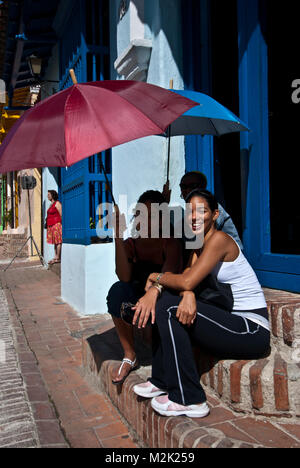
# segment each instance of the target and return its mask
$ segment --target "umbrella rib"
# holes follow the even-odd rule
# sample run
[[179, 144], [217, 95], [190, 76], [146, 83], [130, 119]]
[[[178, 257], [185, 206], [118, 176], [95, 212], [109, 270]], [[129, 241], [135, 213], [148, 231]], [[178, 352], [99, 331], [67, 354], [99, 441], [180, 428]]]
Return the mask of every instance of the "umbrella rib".
[[[157, 133], [155, 133], [151, 132], [152, 135], [161, 133], [161, 130], [165, 130], [162, 128], [146, 114], [127, 99], [123, 96], [119, 94], [118, 93], [118, 97], [125, 101], [125, 102], [136, 110], [136, 112], [149, 121], [157, 128]], [[65, 102], [64, 111], [65, 113], [67, 105], [71, 96], [75, 90], [75, 89], [79, 92], [83, 99], [85, 99], [85, 97], [81, 90], [80, 85], [73, 85], [73, 88], [69, 94]], [[111, 90], [104, 87], [100, 88], [110, 94], [115, 94]], [[64, 136], [65, 144], [65, 148], [67, 148], [66, 141], [66, 133]], [[69, 163], [66, 159], [66, 161], [68, 167]], [[159, 103], [161, 102], [159, 101], [155, 100]], [[131, 141], [131, 138], [130, 140], [127, 141]]]
[[[153, 122], [151, 123], [160, 129], [160, 130], [165, 131], [168, 127], [178, 116], [175, 112], [170, 109], [167, 110], [174, 115], [175, 115], [175, 117], [169, 124], [165, 125], [162, 127], [156, 122], [147, 114], [143, 111], [141, 110], [137, 107], [124, 96], [123, 95], [118, 93], [118, 96], [123, 99], [127, 103], [136, 109], [141, 115], [145, 117], [150, 121]], [[151, 96], [151, 99], [161, 106], [162, 102], [158, 100], [155, 96]], [[114, 92], [106, 88], [101, 88], [111, 93], [113, 93]], [[163, 91], [169, 91], [167, 90], [163, 89], [165, 90]], [[155, 88], [155, 85], [151, 85], [154, 86]], [[185, 98], [188, 99], [190, 98]]]
[[216, 133], [216, 136], [220, 136], [220, 134], [217, 129], [215, 125], [214, 124], [213, 120], [211, 118], [210, 121]]
[[[118, 97], [122, 99], [123, 100], [137, 111], [141, 116], [145, 117], [150, 121], [151, 121], [153, 125], [161, 130], [165, 130], [170, 124], [166, 126], [163, 127], [163, 128], [150, 117], [145, 113], [137, 107], [125, 97], [121, 94], [118, 93]], [[110, 94], [114, 94], [114, 92], [109, 89], [103, 87], [102, 90], [107, 92]], [[84, 99], [84, 95], [81, 90], [79, 86], [76, 86], [76, 89], [79, 91]], [[158, 100], [151, 96], [151, 99], [155, 100], [159, 105], [163, 104]], [[161, 133], [158, 130], [157, 134]], [[69, 98], [71, 94], [71, 92], [68, 97]], [[68, 100], [67, 98], [66, 103]], [[173, 113], [174, 112], [170, 111], [171, 112]]]

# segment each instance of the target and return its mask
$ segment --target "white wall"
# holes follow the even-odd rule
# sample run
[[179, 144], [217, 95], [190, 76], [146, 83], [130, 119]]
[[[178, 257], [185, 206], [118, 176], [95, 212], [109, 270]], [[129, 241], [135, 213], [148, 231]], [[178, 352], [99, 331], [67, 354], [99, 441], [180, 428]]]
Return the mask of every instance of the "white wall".
[[[113, 68], [113, 64], [134, 38], [144, 38], [152, 40], [152, 51], [148, 73], [148, 82], [168, 88], [170, 79], [174, 79], [174, 88], [183, 89], [180, 54], [181, 45], [179, 0], [132, 0], [130, 9], [120, 21], [118, 17], [119, 0], [110, 0], [111, 26], [110, 30], [111, 40], [111, 79], [121, 79]], [[106, 305], [106, 298], [109, 288], [117, 279], [115, 271], [114, 244], [99, 244], [87, 246], [64, 244], [62, 250], [61, 278], [62, 298], [81, 314], [94, 314], [107, 312]], [[117, 203], [120, 195], [126, 194], [128, 198], [128, 205], [134, 204], [143, 192], [150, 189], [161, 190], [166, 180], [167, 164], [167, 141], [164, 137], [153, 136], [131, 142], [113, 149], [112, 157], [113, 190]], [[171, 202], [180, 202], [179, 191], [179, 182], [185, 170], [184, 155], [184, 142], [183, 137], [172, 138], [171, 151], [170, 182], [173, 190]]]
[[[174, 0], [132, 0], [129, 10], [124, 17], [117, 25], [117, 42], [116, 53], [120, 56], [134, 38], [142, 39], [141, 34], [143, 30], [144, 38], [152, 40], [152, 50], [148, 72], [147, 82], [168, 88], [170, 80], [174, 80], [174, 89], [183, 89], [183, 80], [181, 74], [181, 36], [180, 1]], [[112, 149], [112, 161], [113, 187], [114, 195], [117, 202], [119, 195], [127, 194], [129, 203], [134, 203], [143, 192], [148, 189], [161, 190], [166, 181], [167, 173], [167, 139], [157, 136], [152, 136], [122, 145]], [[179, 182], [185, 170], [184, 151], [184, 137], [176, 137], [171, 139], [170, 178], [170, 185], [172, 189], [171, 203], [180, 203]], [[115, 1], [115, 8], [118, 8], [119, 2]], [[117, 57], [112, 57], [113, 63]], [[143, 28], [140, 26], [143, 20]]]
[[64, 244], [62, 251], [61, 276], [61, 295], [62, 299], [69, 303], [76, 311], [83, 315], [98, 314], [102, 314], [107, 312], [106, 301], [107, 294], [111, 286], [117, 279], [115, 273], [114, 248], [114, 244], [97, 244], [88, 246]]
[[[48, 190], [54, 190], [58, 192], [58, 171], [61, 169], [53, 168], [44, 168], [42, 171], [42, 210], [43, 220], [45, 221], [47, 210], [50, 206], [47, 196], [48, 194]], [[53, 47], [51, 58], [49, 60], [47, 69], [45, 75], [44, 80], [59, 80], [59, 51], [57, 45]], [[54, 245], [47, 244], [47, 233], [46, 229], [43, 229], [43, 254], [44, 258], [47, 262], [55, 257]], [[44, 99], [50, 96], [56, 92], [58, 88], [58, 83], [46, 83], [42, 85], [41, 98]]]

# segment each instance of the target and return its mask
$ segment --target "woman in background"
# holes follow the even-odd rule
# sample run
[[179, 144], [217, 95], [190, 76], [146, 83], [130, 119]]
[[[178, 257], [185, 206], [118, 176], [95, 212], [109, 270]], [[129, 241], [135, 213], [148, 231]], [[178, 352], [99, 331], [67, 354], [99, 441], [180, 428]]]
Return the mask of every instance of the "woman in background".
[[60, 263], [61, 259], [62, 233], [62, 206], [58, 199], [58, 195], [56, 191], [52, 190], [48, 190], [48, 199], [51, 203], [51, 205], [47, 211], [47, 217], [46, 221], [47, 227], [47, 243], [54, 245], [55, 253], [55, 257], [49, 261], [49, 264]]

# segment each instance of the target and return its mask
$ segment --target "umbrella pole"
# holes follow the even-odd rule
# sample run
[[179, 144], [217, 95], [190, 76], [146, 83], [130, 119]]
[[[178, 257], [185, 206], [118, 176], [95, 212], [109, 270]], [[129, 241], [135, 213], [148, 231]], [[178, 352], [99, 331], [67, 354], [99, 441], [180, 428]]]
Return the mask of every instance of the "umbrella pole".
[[168, 151], [167, 168], [167, 182], [169, 181], [169, 177], [170, 161], [170, 153], [171, 137], [171, 124], [168, 128], [167, 132], [168, 142]]
[[78, 84], [78, 83], [75, 73], [74, 69], [70, 69], [69, 72], [70, 75], [72, 80], [73, 84]]
[[115, 206], [116, 206], [116, 204], [112, 191], [110, 183], [108, 179], [106, 171], [102, 161], [101, 155], [98, 156], [100, 156], [99, 159], [100, 166], [104, 174], [108, 190], [112, 198], [112, 200]]
[[[170, 161], [170, 154], [171, 136], [171, 126], [170, 124], [167, 131], [168, 143], [168, 151], [167, 168], [167, 179], [166, 183], [170, 182], [169, 181], [169, 177]], [[173, 89], [173, 79], [171, 79], [169, 83], [169, 89]]]
[[[105, 177], [108, 190], [112, 198], [114, 205], [116, 205], [115, 201], [110, 184], [102, 161], [101, 155], [98, 156], [100, 156], [99, 158], [100, 166], [103, 172]], [[72, 79], [73, 84], [77, 84], [78, 82], [75, 73], [74, 69], [70, 69], [69, 72]]]

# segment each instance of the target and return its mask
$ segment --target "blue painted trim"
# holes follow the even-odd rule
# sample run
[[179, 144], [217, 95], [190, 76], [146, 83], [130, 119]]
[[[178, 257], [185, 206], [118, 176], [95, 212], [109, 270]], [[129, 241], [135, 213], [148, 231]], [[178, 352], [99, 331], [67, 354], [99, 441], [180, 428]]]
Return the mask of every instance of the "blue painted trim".
[[[296, 275], [300, 275], [300, 265], [299, 256], [295, 255], [290, 255], [267, 253], [265, 253], [252, 260], [252, 264], [255, 268], [263, 270], [281, 273], [286, 273]], [[300, 285], [300, 278], [298, 278], [299, 283]]]
[[268, 50], [261, 29], [260, 23], [261, 19], [259, 8], [259, 0], [238, 0], [239, 54], [239, 75], [240, 113], [241, 119], [245, 121], [251, 129], [250, 134], [244, 133], [240, 134], [243, 173], [242, 174], [244, 201], [244, 228], [243, 241], [246, 254], [264, 286], [295, 291], [299, 290], [300, 256], [272, 254], [271, 249], [269, 185], [269, 140], [268, 117]]
[[268, 287], [275, 289], [283, 290], [292, 292], [296, 293], [300, 293], [299, 280], [299, 275], [288, 274], [282, 273], [272, 272], [268, 271], [256, 270], [256, 273], [259, 281], [263, 286]]

